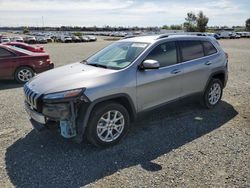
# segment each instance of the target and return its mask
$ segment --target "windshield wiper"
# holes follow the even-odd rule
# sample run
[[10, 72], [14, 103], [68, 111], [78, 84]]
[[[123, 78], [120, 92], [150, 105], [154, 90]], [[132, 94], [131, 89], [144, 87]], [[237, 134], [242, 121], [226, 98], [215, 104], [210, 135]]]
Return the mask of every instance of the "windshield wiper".
[[109, 68], [105, 65], [94, 63], [87, 63], [87, 65], [91, 65], [96, 67], [107, 68]]

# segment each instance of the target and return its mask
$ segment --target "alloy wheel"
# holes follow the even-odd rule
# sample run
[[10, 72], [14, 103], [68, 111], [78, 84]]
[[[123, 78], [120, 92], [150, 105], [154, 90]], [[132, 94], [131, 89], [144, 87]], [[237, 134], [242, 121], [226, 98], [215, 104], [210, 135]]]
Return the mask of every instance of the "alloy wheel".
[[22, 69], [18, 72], [18, 76], [17, 74], [19, 80], [23, 82], [25, 82], [29, 81], [32, 77], [33, 76], [32, 72], [28, 69]]
[[124, 129], [125, 121], [123, 114], [117, 110], [111, 110], [102, 115], [97, 124], [97, 127], [96, 132], [97, 130], [97, 135], [101, 141], [102, 140], [104, 142], [111, 142], [117, 139], [122, 133]]
[[221, 95], [221, 91], [222, 91], [221, 87], [219, 83], [215, 83], [210, 87], [208, 95], [208, 100], [211, 105], [215, 105], [220, 99]]

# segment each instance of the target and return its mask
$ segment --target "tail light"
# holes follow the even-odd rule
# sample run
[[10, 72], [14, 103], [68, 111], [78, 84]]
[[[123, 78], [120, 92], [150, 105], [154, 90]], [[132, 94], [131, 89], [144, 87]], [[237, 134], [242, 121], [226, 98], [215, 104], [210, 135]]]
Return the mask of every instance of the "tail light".
[[50, 58], [48, 58], [47, 60], [46, 58], [46, 63], [51, 64], [52, 62]]

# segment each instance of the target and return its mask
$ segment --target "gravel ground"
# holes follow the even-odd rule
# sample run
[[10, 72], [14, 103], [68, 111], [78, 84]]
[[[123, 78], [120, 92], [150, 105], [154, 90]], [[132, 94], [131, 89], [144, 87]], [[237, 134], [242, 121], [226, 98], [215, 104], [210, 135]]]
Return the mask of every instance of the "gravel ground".
[[[91, 187], [250, 187], [250, 73], [250, 39], [240, 39], [238, 40], [221, 40], [220, 42], [225, 51], [229, 53], [230, 62], [229, 67], [229, 80], [221, 104], [211, 110], [204, 109], [195, 102], [184, 102], [180, 105], [171, 105], [140, 117], [135, 123], [128, 136], [120, 144], [108, 149], [97, 149], [86, 143], [79, 145], [60, 137], [57, 132], [46, 132], [38, 133], [32, 129], [23, 107], [23, 101], [22, 86], [10, 81], [0, 82], [0, 187], [80, 187], [84, 186]], [[70, 44], [50, 44], [44, 45], [46, 50], [50, 53], [55, 65], [58, 66], [83, 59], [94, 52], [110, 43], [99, 38], [98, 42], [92, 43]]]

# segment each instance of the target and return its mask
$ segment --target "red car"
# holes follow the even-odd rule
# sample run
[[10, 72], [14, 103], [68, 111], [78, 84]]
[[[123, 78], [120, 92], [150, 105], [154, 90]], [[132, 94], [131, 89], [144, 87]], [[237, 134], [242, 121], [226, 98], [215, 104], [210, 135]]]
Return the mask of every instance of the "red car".
[[54, 64], [51, 61], [50, 56], [46, 53], [35, 53], [15, 47], [11, 46], [4, 45], [0, 45], [0, 79], [14, 79], [20, 83], [24, 83], [30, 80], [36, 73], [40, 73], [50, 69], [54, 68]]
[[13, 46], [27, 50], [33, 52], [35, 52], [42, 53], [46, 51], [44, 49], [43, 46], [32, 46], [22, 42], [9, 42], [5, 43], [2, 44], [6, 45]]

